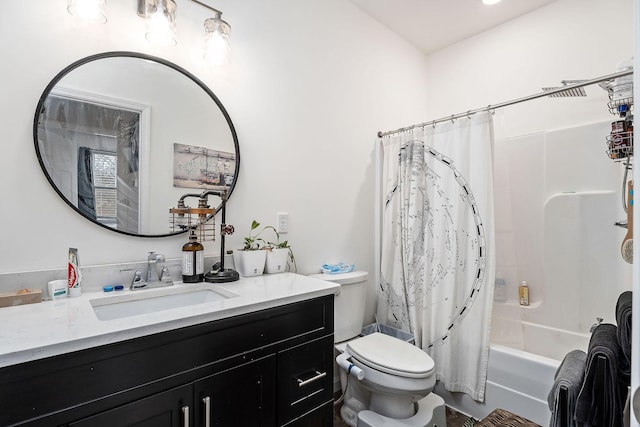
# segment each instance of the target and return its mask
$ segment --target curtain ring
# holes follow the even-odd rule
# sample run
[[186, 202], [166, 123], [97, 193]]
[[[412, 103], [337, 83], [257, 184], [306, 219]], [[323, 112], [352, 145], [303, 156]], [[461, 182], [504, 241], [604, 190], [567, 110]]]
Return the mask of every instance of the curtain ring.
[[468, 110], [466, 114], [466, 117], [469, 119], [471, 119], [470, 112], [471, 114], [471, 110]]
[[436, 125], [436, 121], [435, 119], [432, 123], [432, 126], [435, 130]]
[[451, 115], [451, 118], [450, 119], [452, 123], [455, 123], [454, 116], [455, 118], [455, 115]]
[[490, 113], [492, 116], [495, 115], [495, 109], [493, 109], [491, 108], [491, 104], [490, 104], [486, 107], [486, 111]]

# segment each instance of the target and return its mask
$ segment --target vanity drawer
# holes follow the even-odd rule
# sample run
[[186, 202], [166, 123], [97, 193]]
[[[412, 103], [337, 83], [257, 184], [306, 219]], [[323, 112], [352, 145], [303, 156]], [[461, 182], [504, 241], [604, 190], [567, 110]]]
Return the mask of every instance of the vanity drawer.
[[333, 334], [325, 337], [278, 352], [278, 415], [279, 425], [283, 425], [333, 400]]
[[333, 427], [334, 423], [334, 408], [333, 401], [331, 401], [326, 403], [322, 406], [284, 425], [283, 427]]

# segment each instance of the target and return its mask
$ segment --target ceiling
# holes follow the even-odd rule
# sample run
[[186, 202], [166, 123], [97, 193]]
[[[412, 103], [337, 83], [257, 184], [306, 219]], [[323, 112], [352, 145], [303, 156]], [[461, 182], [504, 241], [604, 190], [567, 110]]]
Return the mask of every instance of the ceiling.
[[426, 54], [431, 53], [499, 25], [557, 0], [504, 0], [495, 5], [489, 6], [484, 5], [481, 0], [349, 0], [359, 8], [418, 48]]

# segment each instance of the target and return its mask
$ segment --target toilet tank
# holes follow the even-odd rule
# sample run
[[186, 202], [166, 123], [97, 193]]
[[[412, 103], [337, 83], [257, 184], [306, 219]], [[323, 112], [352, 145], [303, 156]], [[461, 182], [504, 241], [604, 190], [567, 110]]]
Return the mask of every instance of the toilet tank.
[[362, 329], [364, 320], [364, 312], [366, 300], [368, 273], [364, 271], [353, 271], [353, 272], [337, 274], [316, 274], [309, 276], [318, 279], [340, 284], [341, 285], [340, 294], [335, 296], [334, 313], [334, 340], [336, 343], [344, 341], [359, 335]]

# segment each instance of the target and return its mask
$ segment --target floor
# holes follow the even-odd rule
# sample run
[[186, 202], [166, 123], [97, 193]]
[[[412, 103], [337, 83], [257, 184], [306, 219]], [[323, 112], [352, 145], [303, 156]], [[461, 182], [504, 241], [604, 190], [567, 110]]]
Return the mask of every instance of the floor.
[[[446, 419], [447, 423], [447, 427], [462, 427], [471, 418], [467, 416], [457, 412], [452, 409], [447, 407], [446, 410], [447, 415]], [[466, 424], [469, 425], [471, 424]]]
[[[446, 411], [447, 415], [446, 422], [447, 420], [447, 427], [463, 427], [464, 423], [470, 418], [447, 407]], [[340, 417], [339, 412], [339, 407], [336, 407], [334, 418], [334, 427], [349, 427]]]

